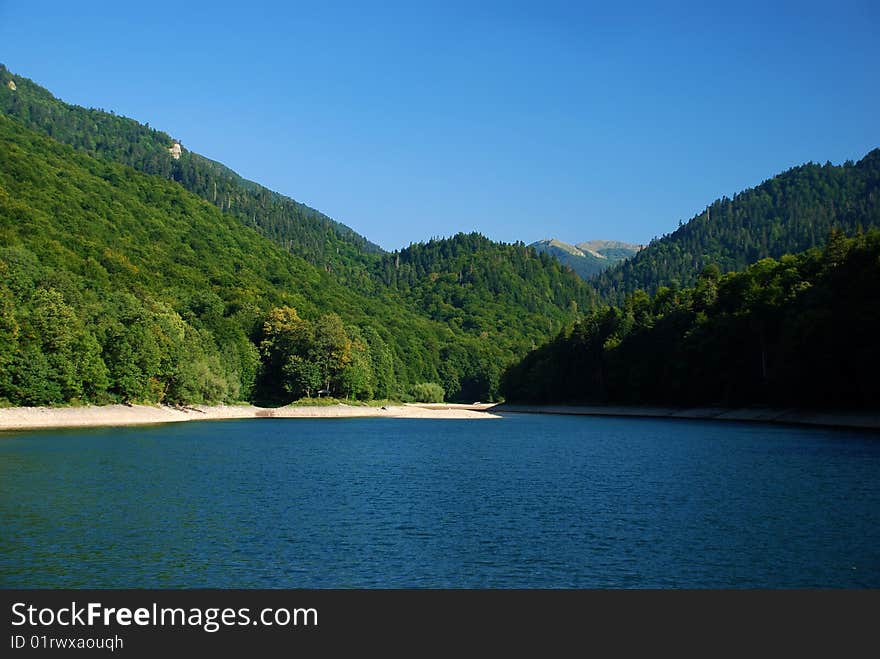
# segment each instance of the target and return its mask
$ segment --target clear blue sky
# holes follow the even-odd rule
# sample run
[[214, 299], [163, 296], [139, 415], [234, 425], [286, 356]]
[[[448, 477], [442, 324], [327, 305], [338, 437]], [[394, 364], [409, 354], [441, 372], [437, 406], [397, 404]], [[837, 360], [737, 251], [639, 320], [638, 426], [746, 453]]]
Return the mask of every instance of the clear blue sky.
[[477, 230], [496, 240], [529, 242], [551, 236], [570, 242], [603, 237], [642, 243], [674, 229], [720, 195], [730, 195], [800, 162], [856, 160], [880, 144], [880, 2], [599, 2], [306, 2], [45, 2], [41, 0], [0, 0], [0, 59], [14, 72], [34, 79], [65, 100], [134, 117], [179, 138], [186, 147], [227, 164], [241, 174], [321, 210], [389, 249], [435, 236]]

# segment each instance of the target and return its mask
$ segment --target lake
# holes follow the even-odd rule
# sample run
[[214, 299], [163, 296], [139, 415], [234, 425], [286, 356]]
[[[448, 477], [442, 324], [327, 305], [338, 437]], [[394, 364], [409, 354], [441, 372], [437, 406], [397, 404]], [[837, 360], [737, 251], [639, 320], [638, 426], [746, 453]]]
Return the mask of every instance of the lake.
[[610, 588], [880, 587], [880, 434], [864, 432], [704, 421], [511, 414], [499, 420], [352, 419], [269, 419], [188, 423], [125, 428], [3, 433], [0, 437], [0, 587], [303, 588], [355, 587]]

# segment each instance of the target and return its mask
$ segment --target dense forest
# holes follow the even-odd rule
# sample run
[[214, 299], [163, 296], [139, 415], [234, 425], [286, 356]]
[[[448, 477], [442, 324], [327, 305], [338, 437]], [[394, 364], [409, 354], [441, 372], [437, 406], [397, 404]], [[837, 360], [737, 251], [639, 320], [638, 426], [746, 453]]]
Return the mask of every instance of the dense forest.
[[[178, 182], [185, 188], [262, 233], [285, 248], [319, 267], [333, 272], [338, 280], [371, 291], [371, 281], [366, 272], [367, 266], [381, 250], [348, 227], [307, 206], [241, 177], [223, 165], [183, 148], [178, 159], [170, 157], [169, 148], [178, 140], [145, 124], [108, 112], [68, 104], [54, 97], [50, 92], [24, 77], [13, 75], [0, 63], [0, 111], [29, 128], [89, 154], [130, 166], [140, 171]], [[14, 90], [7, 85], [14, 79]]]
[[[848, 241], [833, 226], [851, 234], [878, 224], [878, 150], [856, 164], [799, 167], [734, 197], [716, 202], [706, 212], [587, 284], [555, 259], [521, 243], [501, 244], [474, 233], [433, 240], [387, 254], [344, 225], [185, 149], [175, 159], [170, 135], [111, 113], [71, 105], [0, 67], [0, 404], [253, 401], [272, 405], [322, 393], [343, 397], [474, 401], [499, 399], [721, 402], [749, 401], [862, 404], [874, 393], [859, 370], [877, 360], [866, 338], [878, 329], [866, 282], [877, 282], [870, 256], [878, 241], [873, 232]], [[792, 357], [812, 350], [809, 369]], [[732, 274], [766, 255], [747, 271]], [[797, 257], [782, 254], [812, 248]]]
[[[527, 305], [500, 310], [470, 307], [461, 326], [428, 317], [390, 285], [366, 296], [339, 282], [333, 273], [313, 266], [171, 181], [90, 156], [28, 130], [9, 118], [0, 117], [0, 298], [3, 318], [0, 343], [0, 398], [14, 404], [129, 401], [199, 402], [217, 400], [286, 401], [324, 389], [337, 396], [360, 398], [406, 397], [417, 387], [432, 383], [452, 400], [495, 400], [502, 368], [572, 318], [567, 311], [575, 300], [590, 299], [587, 287], [555, 263], [545, 264], [530, 251], [473, 237], [458, 237], [441, 242], [455, 247], [462, 259], [469, 250], [479, 259], [508, 258], [514, 251], [520, 272], [507, 271], [513, 299], [537, 298]], [[456, 264], [421, 259], [425, 282], [445, 281], [441, 268]], [[468, 302], [477, 274], [472, 274], [461, 298], [450, 299], [452, 304]], [[406, 255], [390, 264], [393, 273], [409, 273]], [[528, 322], [501, 332], [503, 310], [508, 323], [522, 316]], [[489, 341], [484, 334], [488, 319], [496, 324]]]
[[495, 342], [505, 342], [511, 326], [517, 325], [523, 341], [522, 347], [547, 334], [550, 328], [576, 315], [578, 309], [591, 309], [595, 303], [594, 292], [550, 257], [521, 244], [497, 244], [476, 232], [412, 245], [405, 249], [385, 255], [377, 267], [382, 284], [400, 292], [432, 318], [449, 326]]
[[504, 373], [501, 391], [511, 401], [705, 405], [765, 404], [812, 407], [875, 407], [880, 399], [880, 308], [876, 298], [880, 285], [880, 231], [875, 230], [847, 239], [839, 230], [832, 230], [824, 248], [774, 259], [762, 259], [742, 272], [723, 274], [714, 264], [704, 267], [693, 287], [679, 290], [661, 286], [653, 297], [640, 290], [629, 296], [621, 306], [607, 306], [588, 315]]
[[[377, 336], [389, 345], [395, 385], [374, 389], [373, 395], [399, 395], [424, 382], [438, 383], [450, 400], [496, 399], [501, 370], [572, 319], [572, 309], [589, 306], [593, 291], [555, 262], [535, 258], [531, 251], [474, 237], [457, 236], [387, 255], [350, 229], [290, 199], [245, 180], [227, 168], [184, 149], [176, 160], [168, 150], [173, 138], [128, 118], [64, 103], [34, 83], [0, 68], [0, 109], [16, 123], [67, 144], [95, 159], [130, 166], [137, 170], [174, 183], [205, 200], [227, 217], [255, 231], [296, 257], [296, 276], [285, 280], [269, 277], [273, 290], [298, 291], [300, 302], [295, 307], [309, 323], [323, 314], [338, 314], [353, 336]], [[279, 379], [282, 373], [274, 367], [261, 369], [254, 396], [285, 398], [305, 390]], [[503, 303], [493, 302], [491, 292], [480, 290], [493, 276], [484, 265], [491, 262], [505, 277]], [[76, 219], [70, 227], [88, 233], [93, 227]], [[261, 340], [252, 329], [244, 329], [256, 348]], [[104, 222], [117, 222], [110, 209], [105, 207]], [[152, 283], [140, 282], [141, 290], [156, 294]], [[447, 314], [439, 314], [436, 301], [441, 299]], [[67, 191], [54, 191], [62, 205]], [[257, 261], [251, 263], [255, 272], [265, 275]], [[266, 304], [254, 299], [261, 312], [267, 312]], [[450, 249], [457, 256], [452, 261], [445, 257]], [[363, 340], [352, 339], [352, 346], [363, 345]], [[456, 286], [446, 286], [455, 273]], [[416, 269], [423, 282], [412, 279]], [[206, 255], [206, 264], [213, 262], [213, 255]], [[302, 280], [314, 283], [304, 289]], [[419, 253], [418, 264], [410, 257]]]
[[523, 245], [496, 243], [474, 232], [412, 245], [407, 248], [384, 256], [375, 269], [379, 280], [432, 320], [442, 324], [454, 333], [466, 336], [479, 348], [468, 352], [462, 344], [451, 344], [441, 349], [439, 382], [447, 392], [458, 391], [458, 398], [466, 401], [498, 399], [501, 373], [504, 367], [544, 341], [546, 337], [574, 320], [582, 310], [592, 310], [596, 295], [572, 272], [551, 258]]
[[[285, 251], [174, 183], [84, 155], [0, 117], [0, 290], [2, 317], [0, 397], [12, 403], [35, 404], [68, 402], [147, 401], [190, 402], [246, 399], [256, 395], [279, 396], [280, 383], [264, 382], [260, 351], [267, 314], [274, 308], [292, 307], [316, 321], [329, 312], [344, 316], [358, 347], [369, 341], [376, 363], [393, 373], [374, 374], [377, 384], [393, 378], [404, 388], [424, 374], [436, 374], [437, 360], [431, 347], [444, 336], [443, 329], [402, 308], [363, 299], [336, 282], [333, 277]], [[374, 393], [391, 393], [379, 385]]]
[[860, 228], [880, 227], [880, 149], [875, 149], [857, 163], [848, 162], [840, 166], [809, 164], [793, 168], [753, 188], [714, 202], [708, 208], [672, 233], [652, 242], [632, 258], [601, 273], [593, 280], [601, 297], [608, 302], [620, 304], [626, 296], [640, 289], [653, 294], [661, 286], [692, 286], [705, 266], [714, 264], [724, 272], [739, 271], [765, 257], [775, 258], [822, 246], [832, 228], [836, 227], [851, 235]]

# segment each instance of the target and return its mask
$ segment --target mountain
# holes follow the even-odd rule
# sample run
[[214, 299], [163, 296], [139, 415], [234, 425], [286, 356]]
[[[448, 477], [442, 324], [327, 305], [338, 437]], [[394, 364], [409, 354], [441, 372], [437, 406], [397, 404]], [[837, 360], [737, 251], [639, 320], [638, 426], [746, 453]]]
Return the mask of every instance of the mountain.
[[546, 239], [530, 244], [536, 251], [549, 254], [561, 263], [573, 269], [582, 279], [587, 280], [617, 263], [631, 257], [640, 250], [642, 246], [615, 241], [595, 240], [571, 245], [555, 239]]
[[[421, 317], [388, 293], [367, 298], [336, 281], [333, 275], [286, 251], [257, 232], [170, 181], [92, 157], [29, 130], [7, 117], [0, 116], [0, 399], [17, 404], [47, 404], [79, 400], [97, 402], [120, 400], [188, 402], [286, 396], [279, 382], [260, 382], [264, 326], [274, 309], [293, 308], [314, 323], [331, 314], [344, 319], [347, 338], [378, 355], [385, 369], [386, 396], [436, 375], [439, 362], [432, 346], [463, 342], [443, 326]], [[463, 351], [474, 350], [465, 340]]]
[[288, 250], [319, 267], [336, 273], [338, 279], [365, 290], [372, 289], [366, 268], [382, 250], [350, 228], [303, 204], [243, 178], [227, 167], [182, 147], [181, 141], [146, 124], [108, 112], [65, 103], [29, 79], [13, 74], [0, 63], [0, 112], [13, 118], [25, 126], [92, 155], [130, 166], [144, 173], [157, 175], [176, 182], [248, 226], [253, 227]]
[[217, 400], [288, 400], [326, 386], [340, 396], [402, 396], [419, 383], [440, 382], [450, 400], [496, 399], [501, 369], [574, 318], [573, 310], [591, 308], [592, 291], [558, 264], [521, 245], [502, 245], [480, 237], [458, 237], [415, 246], [380, 259], [368, 276], [388, 279], [368, 296], [339, 281], [336, 274], [311, 264], [172, 181], [89, 155], [29, 130], [13, 119], [0, 115], [0, 401], [15, 404], [130, 401], [187, 403]]
[[460, 397], [465, 400], [480, 400], [480, 391], [488, 391], [493, 397], [498, 395], [498, 383], [502, 368], [539, 344], [548, 336], [595, 306], [595, 294], [590, 287], [552, 258], [520, 243], [510, 244], [496, 243], [477, 233], [463, 234], [411, 245], [407, 248], [384, 256], [377, 266], [377, 276], [384, 285], [397, 292], [430, 318], [479, 342], [484, 348], [476, 357], [469, 356], [455, 345], [441, 351], [441, 383], [447, 391], [461, 391]]
[[[404, 396], [415, 387], [439, 382], [450, 400], [497, 400], [502, 369], [580, 318], [597, 318], [597, 293], [612, 303], [641, 288], [673, 296], [714, 262], [723, 272], [740, 268], [765, 254], [775, 255], [823, 244], [834, 226], [850, 231], [878, 224], [878, 150], [843, 166], [805, 164], [730, 199], [719, 200], [685, 226], [599, 274], [588, 284], [537, 246], [496, 243], [478, 234], [460, 234], [386, 254], [344, 225], [179, 146], [180, 142], [133, 120], [65, 104], [40, 87], [1, 68], [0, 73], [0, 345], [0, 401], [18, 404], [127, 400], [187, 402], [242, 399], [284, 401], [325, 388], [345, 397]], [[632, 247], [600, 240], [571, 246], [552, 240], [547, 244], [573, 258], [613, 261]]]
[[[225, 166], [188, 151], [168, 135], [133, 120], [64, 103], [34, 83], [0, 67], [0, 107], [7, 118], [6, 139], [20, 159], [41, 162], [48, 152], [57, 160], [49, 167], [82, 184], [79, 188], [59, 187], [55, 178], [21, 188], [27, 178], [12, 174], [23, 162], [4, 160], [6, 193], [25, 209], [10, 241], [28, 254], [6, 265], [12, 273], [15, 263], [56, 263], [59, 275], [74, 280], [61, 294], [87, 334], [97, 318], [81, 305], [81, 290], [109, 288], [134, 295], [140, 305], [163, 305], [186, 322], [203, 323], [202, 312], [219, 321], [246, 307], [250, 314], [233, 333], [252, 357], [256, 349], [260, 362], [232, 378], [244, 396], [282, 400], [314, 389], [315, 364], [296, 362], [304, 355], [315, 355], [314, 344], [320, 337], [332, 335], [385, 357], [372, 363], [373, 370], [382, 369], [384, 386], [371, 385], [374, 395], [404, 395], [410, 387], [423, 382], [441, 382], [449, 399], [495, 399], [500, 370], [593, 304], [593, 291], [553, 261], [521, 245], [505, 245], [482, 238], [458, 236], [387, 254], [345, 226], [290, 199], [244, 179]], [[47, 219], [58, 211], [70, 219], [65, 228], [79, 237], [70, 243], [80, 248], [69, 263], [52, 252], [66, 244], [65, 233]], [[107, 253], [133, 266], [125, 277], [105, 279], [100, 267], [92, 274], [104, 283], [91, 284], [86, 275], [93, 261], [108, 272]], [[192, 257], [178, 293], [170, 276], [181, 266], [166, 259], [181, 250]], [[205, 330], [220, 352], [203, 349], [221, 360], [234, 353], [206, 326]], [[213, 237], [210, 242], [193, 235], [167, 233], [170, 218], [200, 235]], [[28, 316], [32, 298], [11, 296], [15, 314]], [[267, 337], [261, 333], [268, 326], [301, 336], [297, 341]], [[233, 254], [243, 259], [242, 242], [253, 245], [246, 270]], [[335, 388], [352, 392], [351, 367]], [[340, 317], [344, 332], [322, 321], [330, 314]], [[252, 285], [237, 287], [239, 271], [254, 280]], [[105, 397], [126, 399], [111, 382]], [[102, 356], [113, 348], [96, 336]], [[77, 189], [91, 189], [92, 201], [83, 200]], [[165, 199], [188, 211], [180, 218]], [[136, 228], [130, 217], [153, 218]], [[158, 191], [146, 198], [131, 193], [145, 189]], [[188, 298], [213, 300], [189, 307]], [[52, 394], [51, 401], [68, 400], [68, 394]], [[205, 392], [182, 399], [198, 400], [207, 396]], [[58, 151], [61, 142], [76, 150]], [[143, 400], [158, 399], [141, 391]], [[26, 400], [13, 392], [9, 400]], [[40, 226], [29, 223], [39, 216]]]
[[662, 286], [691, 286], [705, 266], [715, 264], [724, 272], [739, 271], [765, 257], [778, 258], [785, 254], [796, 253], [824, 245], [833, 227], [851, 235], [860, 228], [880, 227], [880, 149], [874, 149], [857, 163], [847, 162], [842, 165], [808, 163], [791, 169], [731, 198], [721, 198], [673, 232], [653, 241], [633, 257], [599, 274], [594, 282], [602, 298], [619, 303], [638, 288], [652, 293]]
[[503, 373], [502, 393], [509, 401], [728, 406], [764, 404], [802, 408], [858, 408], [875, 410], [880, 393], [877, 374], [880, 369], [880, 308], [875, 301], [880, 282], [880, 231], [875, 229], [848, 239], [839, 230], [831, 233], [825, 247], [775, 259], [764, 258], [743, 271], [722, 275], [716, 266], [706, 266], [692, 289], [662, 289], [651, 298], [643, 291], [630, 296], [622, 307], [606, 306], [584, 316], [580, 321]]
[[583, 252], [613, 261], [618, 261], [623, 260], [632, 256], [644, 247], [643, 245], [632, 244], [619, 241], [599, 240], [592, 240], [584, 242], [578, 243], [574, 246]]

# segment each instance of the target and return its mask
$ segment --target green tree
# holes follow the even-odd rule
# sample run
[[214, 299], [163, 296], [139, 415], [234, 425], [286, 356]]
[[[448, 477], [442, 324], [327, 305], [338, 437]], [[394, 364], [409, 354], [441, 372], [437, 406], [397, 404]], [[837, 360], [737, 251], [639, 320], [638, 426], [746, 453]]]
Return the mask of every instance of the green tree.
[[285, 390], [296, 398], [305, 397], [311, 397], [322, 387], [322, 372], [318, 364], [299, 355], [294, 354], [289, 356], [283, 368], [284, 386]]
[[362, 331], [368, 347], [373, 377], [373, 395], [379, 399], [389, 398], [394, 394], [395, 378], [393, 357], [387, 344], [373, 327], [367, 327]]
[[[290, 393], [301, 390], [312, 391], [311, 379], [307, 377], [303, 381], [298, 374], [300, 370], [299, 362], [303, 360], [311, 361], [310, 354], [314, 341], [314, 331], [311, 323], [301, 318], [294, 308], [286, 306], [272, 309], [267, 315], [262, 328], [262, 340], [260, 344], [260, 352], [263, 359], [263, 373], [264, 389], [270, 392], [279, 387]], [[290, 364], [293, 357], [297, 357], [299, 361]], [[288, 382], [287, 377], [295, 378]]]
[[359, 328], [353, 326], [346, 328], [346, 333], [349, 337], [351, 344], [349, 361], [342, 369], [339, 380], [340, 391], [348, 398], [363, 400], [370, 400], [375, 395], [372, 361], [369, 347]]
[[345, 331], [342, 319], [335, 313], [321, 315], [314, 325], [313, 340], [308, 354], [317, 365], [320, 371], [324, 388], [334, 393], [341, 390], [340, 376], [352, 360], [352, 343]]
[[[15, 317], [14, 300], [11, 292], [5, 284], [0, 283], [0, 399], [4, 398], [8, 401], [12, 395], [12, 367], [18, 347], [18, 340], [19, 326]], [[4, 274], [5, 264], [0, 260], [0, 277]]]
[[37, 346], [27, 345], [19, 351], [13, 363], [13, 400], [17, 403], [30, 406], [59, 404], [64, 401], [63, 392], [52, 365], [47, 357]]
[[418, 402], [435, 403], [442, 403], [444, 399], [444, 393], [443, 388], [437, 383], [428, 382], [424, 383], [417, 383], [410, 388], [410, 394], [414, 401]]

